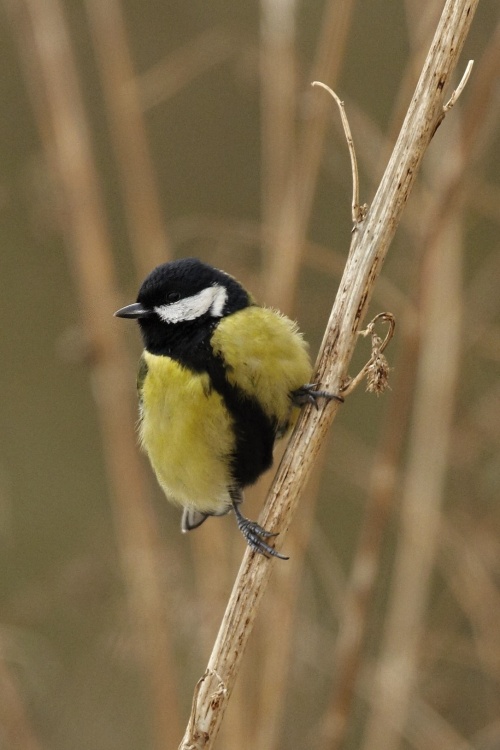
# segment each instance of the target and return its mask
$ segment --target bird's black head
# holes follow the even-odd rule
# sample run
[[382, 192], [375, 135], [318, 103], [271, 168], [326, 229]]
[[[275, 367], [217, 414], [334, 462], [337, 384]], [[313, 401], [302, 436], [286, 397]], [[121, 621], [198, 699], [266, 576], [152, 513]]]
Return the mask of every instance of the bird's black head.
[[220, 319], [248, 306], [251, 302], [248, 294], [236, 280], [227, 274], [194, 258], [187, 258], [163, 264], [154, 269], [144, 281], [140, 289], [136, 302], [117, 311], [115, 316], [138, 319], [146, 349], [154, 354], [161, 354], [188, 361], [202, 356], [202, 351], [207, 345], [211, 332]]

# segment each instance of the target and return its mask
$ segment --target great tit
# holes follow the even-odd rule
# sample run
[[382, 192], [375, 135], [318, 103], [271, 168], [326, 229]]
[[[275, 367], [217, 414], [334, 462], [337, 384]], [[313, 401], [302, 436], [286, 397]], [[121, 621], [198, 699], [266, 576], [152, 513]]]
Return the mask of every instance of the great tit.
[[249, 294], [233, 277], [194, 258], [187, 258], [163, 264], [154, 269], [142, 284], [136, 302], [117, 311], [115, 316], [138, 320], [144, 343], [137, 379], [140, 442], [148, 455], [160, 485], [170, 501], [183, 507], [182, 531], [186, 532], [199, 526], [210, 516], [223, 515], [232, 510], [248, 544], [260, 553], [285, 558], [268, 543], [273, 535], [257, 523], [244, 517], [240, 509], [244, 488], [254, 483], [272, 464], [274, 441], [285, 434], [296, 419], [300, 407], [306, 403], [317, 404], [318, 397], [337, 398], [310, 385], [312, 370], [305, 342], [295, 323], [280, 313], [258, 305]]

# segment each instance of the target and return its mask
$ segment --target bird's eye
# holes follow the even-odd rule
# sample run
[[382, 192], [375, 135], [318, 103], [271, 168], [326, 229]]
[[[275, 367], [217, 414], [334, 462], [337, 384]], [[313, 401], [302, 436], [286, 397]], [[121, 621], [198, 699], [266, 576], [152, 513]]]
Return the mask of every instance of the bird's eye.
[[171, 292], [167, 294], [167, 301], [170, 302], [175, 302], [179, 300], [181, 296], [179, 292]]

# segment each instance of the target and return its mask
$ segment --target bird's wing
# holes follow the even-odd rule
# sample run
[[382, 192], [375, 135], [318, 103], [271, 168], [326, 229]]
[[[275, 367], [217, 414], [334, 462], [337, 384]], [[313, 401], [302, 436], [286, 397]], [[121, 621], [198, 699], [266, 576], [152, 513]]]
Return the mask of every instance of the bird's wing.
[[295, 323], [279, 313], [269, 309], [256, 306], [250, 306], [222, 319], [214, 332], [211, 342], [215, 354], [223, 358], [226, 366], [226, 377], [228, 381], [259, 402], [266, 414], [279, 424], [285, 424], [289, 419], [291, 402], [290, 397], [291, 393], [310, 381], [311, 367], [306, 344]]

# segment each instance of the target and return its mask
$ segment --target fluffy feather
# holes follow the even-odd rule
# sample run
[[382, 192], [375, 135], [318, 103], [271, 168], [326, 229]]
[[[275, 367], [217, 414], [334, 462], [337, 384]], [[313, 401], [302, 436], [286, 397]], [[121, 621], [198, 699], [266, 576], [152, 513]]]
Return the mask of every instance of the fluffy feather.
[[228, 487], [231, 483], [230, 468], [228, 462], [235, 443], [231, 417], [225, 406], [221, 395], [211, 388], [209, 377], [206, 373], [200, 374], [193, 373], [169, 357], [157, 356], [145, 351], [143, 355], [148, 369], [141, 388], [142, 414], [139, 430], [141, 443], [147, 452], [161, 487], [172, 502], [182, 506], [188, 506], [206, 513], [216, 512], [230, 503]]

